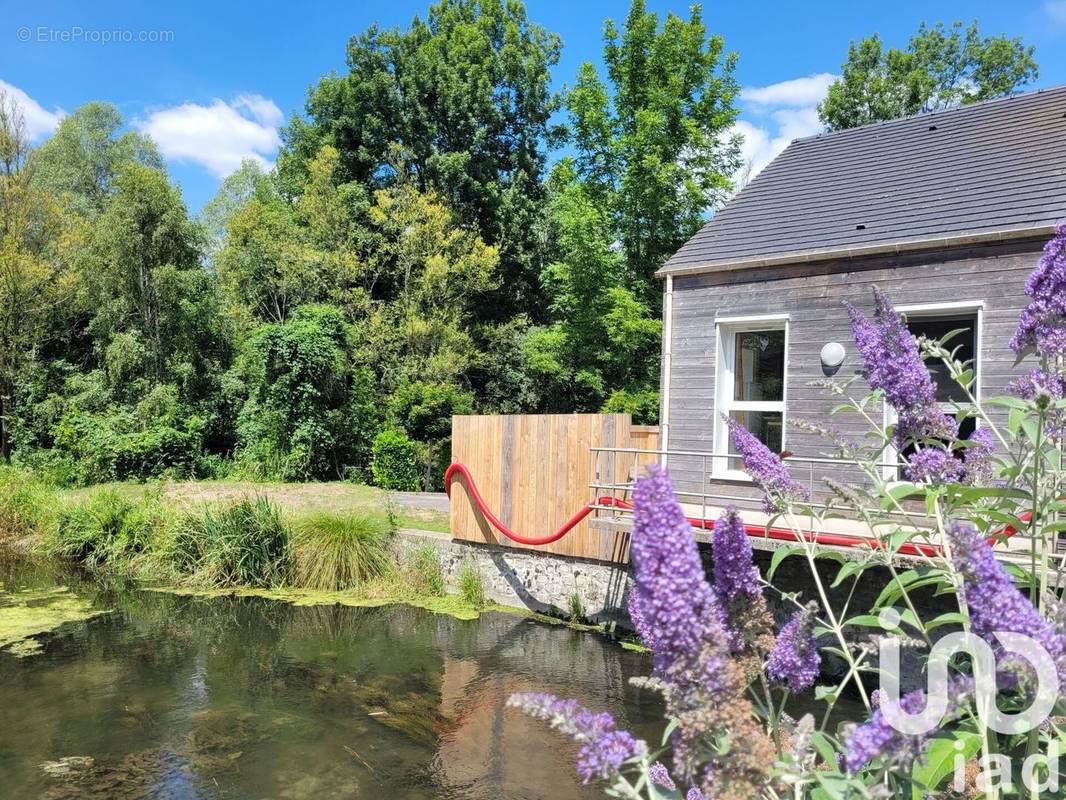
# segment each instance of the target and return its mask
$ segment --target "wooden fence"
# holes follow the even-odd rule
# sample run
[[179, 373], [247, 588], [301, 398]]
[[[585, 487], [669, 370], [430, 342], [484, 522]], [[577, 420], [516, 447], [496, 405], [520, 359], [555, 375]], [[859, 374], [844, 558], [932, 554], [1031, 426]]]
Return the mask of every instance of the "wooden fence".
[[[595, 455], [591, 447], [614, 447], [656, 450], [658, 438], [656, 427], [634, 426], [626, 414], [575, 414], [563, 415], [455, 416], [452, 423], [452, 461], [467, 466], [485, 503], [507, 527], [524, 536], [544, 536], [558, 529], [593, 498], [589, 483], [633, 480], [637, 463], [654, 460], [654, 455], [630, 459], [609, 454]], [[532, 548], [562, 555], [619, 561], [628, 559], [628, 536], [617, 530], [591, 527], [588, 517], [563, 538], [551, 544]], [[453, 481], [451, 497], [451, 534], [456, 539], [523, 548], [496, 531], [469, 499], [462, 478]]]

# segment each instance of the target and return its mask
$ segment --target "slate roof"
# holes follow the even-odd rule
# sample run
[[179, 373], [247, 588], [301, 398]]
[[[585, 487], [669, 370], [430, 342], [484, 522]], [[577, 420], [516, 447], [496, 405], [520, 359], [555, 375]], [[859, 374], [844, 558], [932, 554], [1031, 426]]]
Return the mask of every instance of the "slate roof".
[[868, 253], [919, 248], [919, 244], [941, 245], [1045, 233], [1047, 228], [1066, 215], [1066, 86], [795, 140], [660, 268], [660, 275], [861, 256]]

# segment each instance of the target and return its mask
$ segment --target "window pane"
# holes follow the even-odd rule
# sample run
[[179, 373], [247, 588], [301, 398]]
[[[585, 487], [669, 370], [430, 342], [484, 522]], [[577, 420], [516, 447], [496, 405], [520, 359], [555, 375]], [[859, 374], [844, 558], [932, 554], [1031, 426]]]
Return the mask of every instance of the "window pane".
[[785, 330], [768, 330], [763, 331], [739, 332], [735, 334], [734, 379], [734, 399], [738, 401], [779, 401], [783, 400], [785, 351]]
[[[734, 411], [729, 415], [752, 433], [774, 453], [780, 453], [782, 449], [782, 432], [783, 424], [782, 413], [778, 412], [746, 411]], [[738, 459], [730, 459], [729, 470], [743, 470], [743, 463]], [[730, 441], [730, 452], [735, 452], [735, 448]]]
[[[950, 350], [956, 350], [956, 358], [961, 361], [973, 361], [976, 349], [976, 314], [971, 313], [962, 315], [948, 315], [932, 317], [919, 317], [907, 320], [908, 328], [913, 335], [939, 340], [952, 331], [963, 329], [965, 331], [952, 337], [945, 345]], [[926, 364], [937, 387], [937, 398], [939, 402], [966, 401], [965, 392], [949, 375], [947, 367], [940, 361], [926, 360]], [[976, 362], [972, 366], [976, 377]]]

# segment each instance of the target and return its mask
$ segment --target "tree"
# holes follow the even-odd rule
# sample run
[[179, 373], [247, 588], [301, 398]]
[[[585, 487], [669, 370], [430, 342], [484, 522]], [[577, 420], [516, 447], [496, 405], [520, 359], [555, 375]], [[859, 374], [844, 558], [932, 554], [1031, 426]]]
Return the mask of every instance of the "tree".
[[[420, 192], [433, 191], [454, 210], [463, 225], [478, 232], [486, 243], [500, 247], [500, 281], [494, 301], [478, 309], [483, 318], [505, 319], [520, 310], [539, 315], [535, 284], [541, 264], [538, 224], [546, 149], [553, 138], [549, 120], [559, 103], [551, 88], [550, 68], [557, 62], [561, 46], [559, 37], [528, 21], [523, 3], [514, 0], [443, 0], [431, 7], [426, 19], [415, 18], [407, 31], [372, 28], [350, 40], [347, 54], [348, 74], [324, 76], [309, 92], [306, 118], [295, 117], [283, 133], [284, 145], [278, 161], [282, 184], [293, 197], [307, 184], [311, 163], [326, 144], [339, 153], [337, 184], [356, 182], [365, 188], [368, 196], [402, 178], [410, 178]], [[393, 150], [397, 147], [405, 154], [400, 176]]]
[[204, 206], [199, 215], [199, 222], [203, 229], [208, 259], [212, 262], [224, 244], [228, 227], [234, 216], [245, 208], [253, 199], [263, 203], [269, 202], [279, 197], [272, 175], [264, 170], [256, 160], [245, 159], [237, 170], [225, 178], [217, 193]]
[[976, 21], [964, 29], [963, 23], [956, 21], [949, 28], [939, 22], [929, 28], [924, 22], [909, 42], [906, 50], [885, 47], [877, 34], [850, 45], [847, 60], [842, 66], [842, 76], [829, 87], [827, 96], [819, 107], [820, 118], [829, 130], [838, 130], [1008, 95], [1035, 80], [1038, 74], [1033, 47], [1025, 45], [1020, 38], [982, 37]]
[[289, 480], [344, 478], [348, 467], [358, 470], [368, 467], [370, 448], [378, 420], [372, 375], [363, 362], [363, 347], [339, 309], [323, 305], [304, 305], [285, 322], [260, 325], [247, 340], [228, 381], [240, 409], [237, 420], [239, 458], [266, 475]]
[[472, 325], [497, 284], [498, 249], [484, 243], [477, 233], [461, 226], [453, 214], [433, 192], [423, 193], [406, 181], [390, 189], [377, 192], [368, 216], [381, 241], [370, 257], [369, 274], [373, 275], [372, 349], [384, 389], [391, 391], [408, 380], [423, 380], [449, 384], [462, 379], [479, 356], [471, 334]]
[[739, 90], [734, 74], [736, 55], [725, 51], [724, 38], [707, 32], [699, 7], [694, 5], [687, 21], [669, 13], [661, 27], [656, 13], [647, 11], [643, 0], [634, 0], [621, 33], [610, 20], [606, 23], [604, 59], [613, 91], [608, 91], [592, 64], [584, 63], [566, 100], [575, 155], [572, 167], [587, 189], [590, 200], [611, 216], [613, 236], [622, 250], [622, 284], [657, 311], [662, 297], [653, 273], [703, 224], [707, 211], [724, 201], [731, 186], [730, 177], [739, 166], [739, 141], [728, 133], [738, 114], [734, 101]]
[[115, 178], [114, 195], [94, 225], [90, 242], [91, 288], [90, 302], [95, 311], [90, 327], [100, 347], [105, 350], [116, 332], [137, 330], [147, 346], [149, 375], [157, 382], [165, 380], [176, 360], [191, 357], [192, 353], [175, 349], [176, 337], [184, 337], [182, 321], [173, 319], [189, 298], [174, 296], [171, 303], [166, 302], [164, 285], [182, 279], [180, 273], [200, 273], [200, 233], [189, 219], [178, 190], [171, 186], [164, 173], [138, 164], [126, 164]]
[[157, 148], [150, 138], [134, 131], [120, 132], [124, 122], [117, 109], [109, 103], [91, 102], [80, 107], [61, 121], [55, 133], [38, 149], [35, 181], [38, 186], [65, 200], [74, 211], [92, 216], [103, 210], [114, 187], [115, 180], [124, 165], [138, 164], [158, 170], [163, 170], [163, 162]]
[[[658, 316], [626, 286], [622, 254], [612, 247], [613, 231], [610, 215], [596, 205], [596, 192], [580, 182], [566, 160], [553, 172], [550, 214], [556, 234], [559, 260], [549, 265], [541, 278], [550, 300], [552, 324], [532, 331], [525, 348], [528, 366], [551, 389], [545, 392], [545, 406], [552, 410], [599, 410], [612, 392], [657, 393], [658, 355], [661, 327]], [[649, 415], [640, 413], [641, 422]]]
[[16, 401], [19, 380], [41, 340], [41, 332], [49, 313], [71, 296], [73, 288], [67, 250], [78, 236], [78, 230], [66, 228], [55, 200], [33, 182], [34, 156], [26, 138], [24, 117], [16, 102], [0, 90], [0, 459], [6, 462], [11, 458], [13, 431], [18, 421]]

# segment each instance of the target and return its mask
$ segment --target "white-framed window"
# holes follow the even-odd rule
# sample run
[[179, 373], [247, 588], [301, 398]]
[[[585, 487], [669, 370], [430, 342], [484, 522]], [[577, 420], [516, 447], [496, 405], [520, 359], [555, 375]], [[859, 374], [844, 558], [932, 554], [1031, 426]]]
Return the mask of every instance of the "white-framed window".
[[[983, 301], [973, 300], [898, 306], [897, 310], [904, 316], [908, 328], [915, 337], [924, 336], [929, 339], [941, 339], [953, 331], [960, 331], [945, 344], [949, 350], [956, 350], [956, 358], [962, 362], [970, 361], [974, 376], [971, 391], [976, 398], [980, 400]], [[944, 363], [927, 360], [926, 365], [934, 381], [937, 399], [946, 414], [954, 416], [957, 403], [967, 402], [966, 393], [951, 376]], [[900, 468], [892, 465], [899, 460], [899, 454], [890, 448], [886, 453], [884, 472], [886, 479], [899, 479]], [[960, 424], [959, 438], [967, 438], [976, 428], [976, 419], [972, 416]], [[885, 425], [895, 422], [895, 410], [885, 404]]]
[[[716, 319], [717, 344], [714, 441], [716, 454], [723, 455], [734, 451], [723, 415], [736, 420], [754, 434], [775, 453], [784, 450], [789, 318], [787, 314], [721, 318]], [[740, 480], [749, 480], [738, 459], [715, 458], [713, 472], [716, 477]]]

